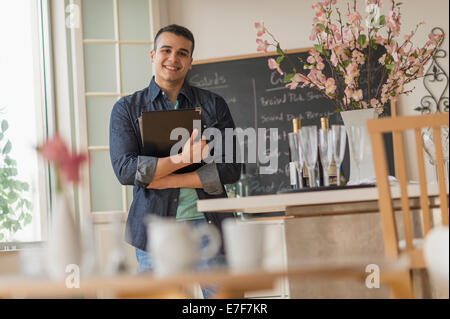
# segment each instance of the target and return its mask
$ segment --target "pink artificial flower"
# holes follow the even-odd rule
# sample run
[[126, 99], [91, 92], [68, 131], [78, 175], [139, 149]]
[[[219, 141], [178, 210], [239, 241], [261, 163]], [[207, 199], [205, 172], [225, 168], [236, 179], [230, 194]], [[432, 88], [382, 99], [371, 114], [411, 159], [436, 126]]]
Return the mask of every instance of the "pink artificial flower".
[[347, 75], [344, 76], [344, 81], [347, 86], [352, 87], [355, 85], [354, 80], [355, 79], [351, 76]]
[[258, 23], [260, 22], [255, 22], [255, 24], [254, 25], [257, 30], [257, 35], [258, 37], [262, 36], [265, 32], [266, 30], [264, 26], [264, 22]]
[[400, 15], [398, 15], [392, 10], [391, 10], [386, 18], [386, 24], [387, 26], [394, 36], [398, 36], [400, 32], [400, 25], [401, 27], [400, 19]]
[[286, 87], [292, 90], [296, 89], [300, 82], [307, 82], [309, 81], [303, 74], [297, 73], [291, 78], [291, 80], [287, 85], [286, 83]]
[[358, 67], [356, 63], [350, 63], [346, 68], [346, 73], [351, 77], [357, 77], [359, 75], [359, 71]]
[[383, 65], [385, 65], [386, 55], [387, 54], [383, 54], [378, 60], [379, 63]]
[[360, 88], [359, 90], [354, 91], [352, 97], [355, 101], [361, 101], [363, 98], [363, 92]]
[[375, 109], [376, 113], [379, 115], [383, 113], [384, 109], [382, 105], [380, 104], [376, 106]]
[[80, 180], [79, 175], [79, 171], [80, 167], [84, 162], [88, 160], [87, 154], [83, 153], [78, 154], [69, 152], [69, 150], [65, 142], [59, 135], [55, 135], [54, 137], [48, 140], [42, 147], [38, 148], [43, 157], [49, 161], [55, 163], [57, 169], [62, 171], [65, 181], [68, 182], [78, 183]]
[[435, 35], [432, 33], [431, 32], [428, 36], [429, 40], [426, 44], [426, 46], [430, 46], [434, 44], [438, 44], [443, 36], [443, 34], [439, 34]]
[[330, 61], [335, 68], [337, 66], [339, 61], [338, 60], [337, 56], [334, 50], [333, 49], [331, 56]]
[[310, 55], [309, 57], [308, 55], [307, 62], [310, 64], [314, 64], [316, 62], [314, 56]]
[[361, 21], [362, 17], [358, 11], [354, 11], [353, 13], [347, 14], [348, 19], [350, 24], [355, 25], [356, 25]]
[[347, 86], [344, 91], [345, 95], [348, 99], [352, 99], [350, 98], [352, 97], [354, 92], [353, 91], [351, 88], [352, 87]]
[[79, 183], [80, 179], [80, 173], [79, 173], [81, 165], [86, 161], [88, 160], [88, 158], [86, 154], [71, 154], [62, 164], [61, 166], [63, 174], [64, 178], [65, 176], [65, 181], [69, 182], [73, 182], [75, 184]]
[[382, 0], [366, 0], [365, 5], [366, 3], [366, 6], [372, 5], [376, 5], [380, 7], [381, 9], [382, 5]]
[[351, 41], [355, 38], [354, 37], [352, 30], [349, 28], [348, 28], [344, 30], [343, 35], [345, 41]]
[[262, 51], [266, 53], [267, 53], [267, 49], [269, 45], [268, 41], [266, 40], [256, 39], [256, 42], [258, 45], [257, 51]]
[[326, 82], [326, 87], [325, 85], [326, 93], [327, 94], [334, 94], [336, 90], [336, 87], [334, 78], [328, 78]]
[[377, 107], [375, 106], [380, 103], [379, 102], [377, 99], [373, 98], [370, 100], [370, 103], [371, 107]]
[[322, 62], [318, 62], [316, 66], [317, 69], [319, 70], [323, 70], [325, 68], [325, 64]]
[[320, 57], [320, 53], [314, 48], [309, 50], [309, 54], [315, 58], [317, 60], [318, 57]]
[[59, 164], [63, 163], [69, 156], [69, 151], [64, 141], [60, 136], [56, 134], [53, 138], [47, 140], [45, 144], [41, 147], [39, 149], [43, 157], [49, 161], [55, 162]]
[[358, 64], [364, 64], [365, 60], [364, 54], [357, 50], [354, 50], [352, 54], [353, 58], [354, 61]]
[[282, 76], [284, 74], [279, 65], [276, 61], [275, 59], [271, 58], [269, 59], [268, 60], [268, 65], [271, 70], [272, 70], [276, 69]]

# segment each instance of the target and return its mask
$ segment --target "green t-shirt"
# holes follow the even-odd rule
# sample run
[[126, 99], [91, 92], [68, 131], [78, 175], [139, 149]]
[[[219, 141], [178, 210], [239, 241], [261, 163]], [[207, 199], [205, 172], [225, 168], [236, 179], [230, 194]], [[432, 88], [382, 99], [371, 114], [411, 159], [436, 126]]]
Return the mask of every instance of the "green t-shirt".
[[[191, 220], [204, 218], [204, 214], [197, 211], [196, 205], [197, 199], [198, 201], [198, 196], [194, 188], [180, 188], [176, 218], [177, 221], [186, 220]], [[177, 100], [173, 105], [174, 109], [178, 109], [179, 104]]]

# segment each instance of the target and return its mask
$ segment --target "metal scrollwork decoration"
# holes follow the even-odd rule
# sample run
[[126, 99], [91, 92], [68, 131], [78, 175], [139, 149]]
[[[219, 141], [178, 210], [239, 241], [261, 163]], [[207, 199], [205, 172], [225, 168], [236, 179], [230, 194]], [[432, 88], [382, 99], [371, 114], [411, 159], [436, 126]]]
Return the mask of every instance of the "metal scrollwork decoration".
[[[437, 35], [441, 34], [443, 35], [438, 45], [439, 49], [437, 50], [435, 55], [432, 59], [432, 63], [424, 75], [423, 83], [429, 95], [424, 96], [421, 100], [421, 105], [414, 109], [424, 114], [443, 112], [449, 112], [449, 96], [444, 96], [449, 86], [449, 79], [447, 74], [438, 62], [438, 59], [442, 59], [446, 58], [447, 54], [445, 50], [441, 48], [441, 46], [445, 38], [445, 34], [442, 28], [436, 27], [432, 29], [432, 34]], [[423, 148], [431, 165], [435, 165], [435, 147], [433, 139], [433, 131], [430, 127], [422, 131]], [[443, 151], [444, 166], [447, 186], [448, 184], [449, 160], [449, 127], [447, 126], [441, 128], [441, 140]]]
[[[449, 78], [445, 71], [438, 62], [438, 59], [445, 59], [448, 53], [440, 47], [445, 39], [445, 33], [443, 29], [439, 27], [432, 28], [432, 34], [437, 35], [441, 34], [443, 35], [438, 45], [439, 49], [437, 50], [435, 56], [431, 59], [432, 63], [424, 75], [423, 81], [425, 88], [429, 94], [425, 96], [421, 99], [421, 105], [415, 108], [416, 111], [419, 111], [423, 114], [427, 114], [439, 112], [449, 112], [449, 97], [444, 95], [446, 92], [449, 85]], [[433, 91], [433, 85], [435, 88]]]

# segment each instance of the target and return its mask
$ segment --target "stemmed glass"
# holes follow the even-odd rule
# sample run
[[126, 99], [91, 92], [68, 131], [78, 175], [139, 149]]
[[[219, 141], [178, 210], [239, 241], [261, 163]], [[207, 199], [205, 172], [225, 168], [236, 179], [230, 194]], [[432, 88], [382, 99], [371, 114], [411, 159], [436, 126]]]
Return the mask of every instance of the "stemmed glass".
[[290, 132], [288, 135], [291, 158], [295, 165], [297, 177], [297, 187], [303, 188], [302, 177], [301, 179], [302, 174], [303, 160], [299, 143], [299, 138], [297, 133]]
[[344, 156], [345, 152], [346, 140], [346, 136], [345, 127], [342, 125], [332, 125], [332, 130], [333, 150], [333, 154], [335, 162], [337, 169], [337, 185], [341, 186], [341, 166]]
[[308, 169], [310, 184], [311, 187], [318, 187], [315, 177], [315, 166], [317, 161], [317, 157], [318, 151], [317, 152], [318, 145], [317, 130], [316, 126], [304, 126], [299, 130], [301, 148], [304, 160]]
[[[423, 146], [426, 154], [431, 165], [436, 165], [435, 151], [435, 147], [433, 137], [433, 129], [429, 128], [422, 131]], [[441, 129], [441, 141], [443, 153], [444, 166], [446, 183], [448, 184], [449, 159], [449, 127], [444, 125]]]
[[349, 126], [349, 136], [350, 148], [353, 160], [356, 165], [358, 174], [356, 180], [352, 182], [360, 183], [360, 166], [364, 156], [365, 138], [365, 127], [361, 126]]
[[328, 173], [330, 164], [331, 164], [333, 153], [332, 144], [333, 146], [332, 139], [332, 131], [328, 129], [324, 130], [325, 129], [319, 129], [319, 143], [320, 159], [322, 164], [323, 170], [324, 186], [329, 186], [329, 175]]

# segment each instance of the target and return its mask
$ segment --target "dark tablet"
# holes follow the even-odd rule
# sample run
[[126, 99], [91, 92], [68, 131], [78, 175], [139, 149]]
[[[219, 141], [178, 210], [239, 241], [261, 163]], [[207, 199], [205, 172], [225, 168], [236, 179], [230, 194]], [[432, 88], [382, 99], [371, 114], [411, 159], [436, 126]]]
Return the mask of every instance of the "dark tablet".
[[[174, 145], [182, 140], [182, 136], [175, 136], [176, 140], [171, 140], [170, 137], [172, 131], [177, 128], [185, 128], [189, 133], [189, 137], [192, 133], [194, 128], [194, 121], [196, 120], [200, 121], [198, 127], [201, 131], [201, 107], [196, 108], [143, 112], [139, 120], [140, 131], [143, 143], [144, 155], [158, 157], [165, 157], [170, 156], [171, 149]], [[200, 167], [201, 163], [195, 163], [176, 171], [175, 173], [183, 173], [193, 171]], [[178, 152], [181, 152], [183, 143], [182, 142]]]

